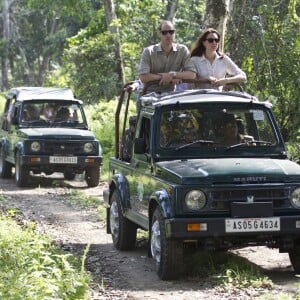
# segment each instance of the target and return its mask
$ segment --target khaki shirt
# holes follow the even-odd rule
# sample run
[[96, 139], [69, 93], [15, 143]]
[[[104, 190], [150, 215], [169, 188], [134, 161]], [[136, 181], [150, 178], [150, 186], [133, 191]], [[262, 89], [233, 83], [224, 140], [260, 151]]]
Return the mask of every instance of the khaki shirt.
[[[143, 50], [138, 71], [139, 75], [151, 73], [167, 73], [171, 71], [177, 71], [175, 72], [184, 71], [191, 71], [196, 73], [196, 69], [194, 65], [190, 59], [190, 54], [188, 49], [185, 45], [173, 43], [173, 48], [171, 52], [167, 55], [163, 50], [160, 43], [148, 47]], [[156, 85], [152, 85], [147, 91], [153, 91], [164, 92], [174, 90], [174, 85], [166, 85], [162, 86]]]

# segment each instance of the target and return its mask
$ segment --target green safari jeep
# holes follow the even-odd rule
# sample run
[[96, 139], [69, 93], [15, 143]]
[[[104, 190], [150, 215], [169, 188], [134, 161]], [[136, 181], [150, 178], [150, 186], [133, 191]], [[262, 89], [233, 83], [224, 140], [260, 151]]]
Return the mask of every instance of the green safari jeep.
[[83, 108], [82, 101], [75, 99], [72, 91], [68, 88], [21, 87], [12, 89], [7, 93], [5, 106], [1, 121], [0, 166], [0, 178], [10, 178], [14, 166], [16, 184], [20, 187], [26, 187], [30, 182], [30, 175], [43, 173], [49, 175], [55, 172], [62, 172], [67, 180], [73, 180], [76, 174], [84, 174], [88, 186], [93, 187], [98, 185], [100, 177], [100, 168], [102, 164], [102, 150], [100, 144], [89, 130]]
[[108, 202], [107, 215], [107, 231], [112, 234], [113, 243], [118, 250], [126, 250], [135, 248], [137, 228], [149, 231], [149, 255], [154, 259], [159, 277], [164, 280], [177, 278], [183, 270], [183, 257], [186, 246], [191, 245], [200, 249], [219, 250], [252, 245], [264, 245], [288, 253], [295, 272], [300, 273], [300, 166], [288, 159], [283, 139], [268, 102], [260, 102], [255, 97], [241, 91], [189, 90], [161, 95], [155, 93], [147, 94], [141, 97], [141, 108], [138, 117], [128, 115], [128, 105], [133, 86], [128, 83], [122, 92], [116, 114], [116, 154], [110, 160], [110, 170], [109, 187], [104, 193], [104, 199]]

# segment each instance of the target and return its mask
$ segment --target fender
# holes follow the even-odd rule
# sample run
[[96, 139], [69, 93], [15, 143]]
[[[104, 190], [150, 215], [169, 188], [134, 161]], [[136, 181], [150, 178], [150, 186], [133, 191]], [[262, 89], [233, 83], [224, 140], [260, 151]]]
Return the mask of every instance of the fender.
[[23, 142], [20, 142], [20, 141], [15, 145], [14, 150], [14, 159], [13, 157], [14, 161], [16, 158], [17, 152], [20, 152], [21, 156], [24, 154], [24, 146]]
[[7, 140], [3, 137], [2, 136], [1, 142], [1, 146], [4, 152], [4, 155], [7, 156], [8, 148], [8, 144]]
[[24, 154], [24, 146], [23, 142], [20, 142], [20, 141], [16, 144], [15, 148], [15, 152], [18, 151], [20, 151], [20, 153]]
[[152, 193], [150, 202], [149, 203], [149, 211], [150, 213], [153, 207], [154, 203], [154, 202], [161, 208], [163, 216], [166, 218], [172, 218], [174, 215], [173, 207], [171, 203], [171, 198], [169, 194], [166, 189], [161, 189]]
[[121, 198], [121, 202], [122, 210], [123, 212], [126, 208], [130, 208], [130, 197], [129, 186], [128, 182], [126, 178], [123, 174], [118, 173], [113, 175], [111, 184], [110, 185], [110, 196], [115, 188], [116, 189], [119, 191]]

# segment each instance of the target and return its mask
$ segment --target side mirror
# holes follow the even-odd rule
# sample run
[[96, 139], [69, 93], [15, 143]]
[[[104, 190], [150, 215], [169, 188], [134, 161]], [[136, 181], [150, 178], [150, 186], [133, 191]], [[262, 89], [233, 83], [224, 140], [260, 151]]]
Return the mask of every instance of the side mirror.
[[144, 154], [146, 151], [146, 146], [144, 138], [136, 138], [134, 141], [134, 153], [137, 154]]

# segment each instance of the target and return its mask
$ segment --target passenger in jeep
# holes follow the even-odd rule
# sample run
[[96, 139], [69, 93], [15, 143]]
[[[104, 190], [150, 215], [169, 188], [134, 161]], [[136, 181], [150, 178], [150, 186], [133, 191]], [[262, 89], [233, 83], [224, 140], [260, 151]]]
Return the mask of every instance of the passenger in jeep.
[[70, 116], [70, 114], [69, 109], [65, 107], [61, 107], [58, 111], [56, 115], [56, 121], [60, 122], [64, 121], [68, 121]]
[[218, 132], [217, 134], [218, 140], [216, 141], [222, 145], [228, 146], [238, 144], [243, 142], [252, 141], [253, 141], [253, 137], [246, 135], [242, 134], [239, 130], [240, 127], [241, 129], [241, 124], [239, 127], [237, 121], [234, 115], [232, 114], [224, 114], [222, 117], [219, 127], [217, 130]]
[[43, 115], [42, 118], [48, 121], [53, 121], [55, 118], [56, 113], [56, 109], [55, 105], [48, 104], [44, 107], [43, 111]]
[[197, 120], [193, 114], [187, 110], [185, 111], [179, 111], [174, 115], [170, 117], [163, 116], [162, 126], [161, 131], [161, 139], [160, 143], [162, 147], [176, 147], [181, 146], [185, 144], [190, 143], [199, 138], [199, 125]]
[[28, 104], [26, 104], [23, 113], [23, 121], [35, 121], [39, 120], [39, 113], [38, 109], [34, 105]]

